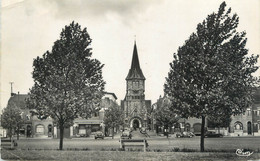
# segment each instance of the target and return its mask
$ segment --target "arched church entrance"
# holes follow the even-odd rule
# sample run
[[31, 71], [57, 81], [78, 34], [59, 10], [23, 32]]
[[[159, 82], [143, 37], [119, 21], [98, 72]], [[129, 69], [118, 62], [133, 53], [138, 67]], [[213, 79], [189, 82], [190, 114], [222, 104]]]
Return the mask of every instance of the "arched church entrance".
[[134, 130], [138, 130], [137, 129], [142, 127], [142, 123], [140, 118], [136, 117], [135, 117], [131, 119], [130, 122], [130, 128], [133, 128]]
[[139, 121], [136, 119], [134, 119], [133, 122], [133, 127], [135, 131], [138, 127], [139, 129]]

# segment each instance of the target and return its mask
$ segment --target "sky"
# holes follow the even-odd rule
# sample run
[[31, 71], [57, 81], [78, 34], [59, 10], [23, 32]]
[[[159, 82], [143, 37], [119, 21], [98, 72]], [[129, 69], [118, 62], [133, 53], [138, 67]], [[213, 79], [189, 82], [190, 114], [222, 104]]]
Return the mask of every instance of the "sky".
[[[89, 34], [92, 39], [93, 57], [98, 59], [105, 65], [103, 69], [103, 76], [106, 83], [105, 89], [106, 91], [115, 93], [118, 98], [118, 102], [124, 98], [126, 90], [126, 83], [125, 79], [130, 68], [134, 44], [134, 41], [136, 41], [140, 64], [146, 80], [146, 99], [151, 100], [153, 104], [163, 93], [163, 85], [170, 68], [169, 64], [173, 59], [173, 53], [177, 52], [178, 47], [183, 45], [191, 33], [196, 31], [197, 24], [203, 21], [207, 16], [213, 12], [217, 12], [219, 7], [223, 0], [111, 0], [100, 0], [96, 1], [90, 0], [1, 0], [1, 22], [0, 26], [1, 36], [0, 43], [1, 41], [1, 85], [0, 83], [1, 108], [6, 107], [11, 91], [10, 82], [14, 82], [13, 87], [13, 92], [23, 94], [27, 94], [33, 85], [32, 73], [33, 69], [32, 66], [33, 60], [38, 56], [42, 56], [47, 50], [51, 50], [53, 43], [58, 39], [63, 27], [74, 21], [80, 24], [82, 28], [86, 27]], [[260, 0], [254, 0], [246, 1], [244, 0], [227, 0], [227, 7], [232, 7], [232, 13], [237, 13], [240, 18], [240, 22], [238, 27], [238, 31], [246, 31], [248, 40], [246, 48], [249, 48], [249, 54], [260, 54]], [[259, 69], [254, 76], [260, 76]]]

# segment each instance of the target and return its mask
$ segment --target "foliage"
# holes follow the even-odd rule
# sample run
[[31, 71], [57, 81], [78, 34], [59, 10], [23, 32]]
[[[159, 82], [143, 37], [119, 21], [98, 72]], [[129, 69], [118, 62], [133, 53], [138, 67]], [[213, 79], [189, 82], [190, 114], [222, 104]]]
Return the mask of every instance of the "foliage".
[[19, 131], [19, 127], [23, 124], [22, 113], [20, 109], [13, 103], [10, 103], [8, 107], [4, 109], [2, 114], [1, 117], [1, 125], [3, 128], [8, 130], [8, 134], [11, 139], [12, 136], [14, 131], [17, 130], [18, 133]]
[[255, 85], [256, 87], [257, 79], [251, 75], [259, 68], [255, 66], [258, 56], [251, 55], [247, 57], [248, 51], [245, 47], [247, 41], [245, 32], [237, 32], [236, 29], [240, 20], [236, 14], [231, 15], [231, 8], [225, 11], [226, 4], [224, 1], [219, 8], [218, 13], [212, 13], [201, 23], [197, 24], [197, 32], [192, 34], [182, 47], [179, 48], [177, 54], [174, 54], [174, 59], [170, 65], [170, 71], [166, 79], [165, 88], [165, 93], [171, 98], [172, 104], [172, 110], [185, 118], [192, 117], [201, 118], [202, 120], [201, 151], [204, 151], [204, 132], [205, 118], [209, 116], [213, 117], [218, 116], [219, 112], [224, 113], [228, 116], [239, 114], [252, 104], [252, 92]]
[[[115, 103], [108, 107], [109, 108], [105, 111], [104, 122], [105, 126], [107, 126], [109, 128], [119, 128], [120, 126], [124, 126], [124, 113], [122, 109], [121, 111], [121, 108]], [[113, 138], [113, 133], [112, 136]]]
[[166, 97], [165, 97], [158, 99], [158, 100], [156, 104], [156, 108], [154, 114], [156, 120], [156, 124], [160, 126], [164, 126], [165, 129], [172, 126], [177, 122], [178, 122], [178, 118], [179, 118], [175, 113], [171, 112], [170, 107], [171, 107], [171, 103], [169, 99]]
[[33, 65], [34, 69], [32, 74], [34, 81], [34, 85], [29, 93], [30, 97], [26, 104], [42, 119], [46, 118], [49, 116], [55, 120], [61, 132], [60, 143], [60, 149], [62, 149], [64, 128], [72, 125], [74, 119], [80, 117], [89, 118], [92, 112], [96, 111], [102, 95], [105, 83], [102, 77], [102, 69], [103, 65], [96, 59], [91, 59], [92, 54], [91, 49], [89, 46], [92, 41], [85, 27], [83, 31], [77, 23], [72, 22], [69, 26], [65, 26], [60, 35], [60, 39], [55, 42], [52, 48], [52, 51], [48, 51], [44, 53], [42, 58], [38, 57], [34, 60]]
[[212, 116], [212, 115], [207, 117], [208, 125], [208, 127], [212, 128], [219, 127], [217, 128], [224, 127], [229, 127], [230, 124], [232, 120], [230, 115], [226, 115], [228, 114], [222, 111], [218, 111], [220, 112], [216, 114], [218, 115]]

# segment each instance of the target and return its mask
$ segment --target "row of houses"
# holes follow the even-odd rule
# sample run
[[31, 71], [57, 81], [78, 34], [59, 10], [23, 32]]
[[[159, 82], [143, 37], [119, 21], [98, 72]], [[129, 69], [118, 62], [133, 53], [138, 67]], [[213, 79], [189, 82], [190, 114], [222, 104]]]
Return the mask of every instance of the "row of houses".
[[[21, 114], [24, 124], [20, 127], [19, 132], [20, 136], [29, 138], [32, 137], [48, 137], [59, 138], [59, 131], [53, 119], [49, 117], [41, 120], [31, 113], [29, 109], [26, 106], [26, 99], [30, 96], [26, 94], [16, 94], [12, 93], [7, 105], [7, 108], [11, 108], [16, 107], [20, 108], [22, 112]], [[92, 117], [88, 119], [78, 118], [74, 120], [74, 124], [70, 128], [66, 128], [64, 132], [64, 137], [68, 138], [73, 137], [86, 137], [97, 131], [103, 131], [107, 135], [111, 134], [111, 130], [106, 128], [103, 122], [105, 110], [112, 106], [117, 105], [117, 98], [114, 93], [104, 92], [104, 96], [101, 100], [100, 106], [100, 110], [97, 112], [92, 114]], [[1, 129], [2, 136], [6, 136], [7, 132], [3, 129]]]
[[[21, 127], [19, 132], [21, 136], [30, 138], [31, 137], [46, 137], [59, 138], [59, 131], [57, 127], [53, 121], [50, 117], [46, 119], [42, 120], [38, 119], [37, 116], [33, 116], [30, 111], [26, 106], [25, 101], [29, 96], [24, 94], [12, 94], [8, 102], [7, 108], [12, 108], [14, 105], [22, 110], [22, 118], [24, 119], [24, 123]], [[105, 92], [100, 104], [100, 110], [96, 113], [93, 114], [91, 118], [87, 119], [82, 118], [78, 118], [74, 120], [74, 124], [69, 128], [65, 129], [64, 137], [68, 138], [75, 137], [86, 137], [90, 136], [94, 132], [98, 131], [102, 131], [107, 137], [112, 133], [111, 129], [106, 128], [105, 124], [103, 122], [105, 112], [109, 107], [117, 105], [117, 96], [113, 93]], [[227, 136], [260, 136], [260, 90], [257, 90], [254, 95], [254, 102], [252, 106], [248, 108], [245, 112], [239, 115], [232, 116], [230, 126], [228, 127], [216, 128], [208, 128], [208, 130], [219, 132]], [[201, 130], [201, 119], [193, 118], [184, 119], [182, 118], [174, 126], [169, 128], [169, 132], [172, 133], [186, 131], [190, 131], [196, 134], [200, 134]], [[156, 126], [156, 121], [153, 121], [149, 127], [154, 127], [150, 129], [156, 133], [161, 133], [164, 131], [163, 127]], [[2, 136], [5, 136], [6, 134], [5, 130], [1, 128], [0, 130]], [[168, 99], [165, 97], [161, 97], [157, 100], [163, 100]], [[206, 125], [207, 127], [207, 120]]]
[[[233, 116], [231, 116], [231, 121], [229, 127], [213, 128], [209, 128], [207, 124], [207, 120], [206, 119], [206, 124], [207, 130], [214, 131], [218, 133], [220, 132], [221, 133], [226, 136], [260, 136], [260, 89], [256, 90], [253, 96], [254, 100], [252, 106], [247, 108], [245, 112], [239, 115]], [[169, 132], [172, 133], [180, 131], [181, 132], [186, 131], [190, 131], [196, 134], [200, 134], [201, 132], [201, 119], [193, 118], [189, 118], [187, 119], [181, 118], [174, 126], [169, 128]], [[159, 127], [155, 127], [156, 131], [159, 132], [163, 132], [163, 127]], [[164, 97], [160, 97], [157, 101], [163, 101], [168, 99], [165, 95]], [[156, 122], [155, 125], [156, 126]]]

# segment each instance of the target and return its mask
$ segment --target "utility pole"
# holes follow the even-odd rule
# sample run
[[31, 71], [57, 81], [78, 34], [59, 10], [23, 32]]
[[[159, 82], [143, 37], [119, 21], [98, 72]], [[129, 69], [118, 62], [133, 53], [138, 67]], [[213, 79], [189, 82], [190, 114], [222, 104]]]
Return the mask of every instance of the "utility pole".
[[13, 94], [13, 86], [14, 82], [9, 82], [11, 85], [11, 97]]

